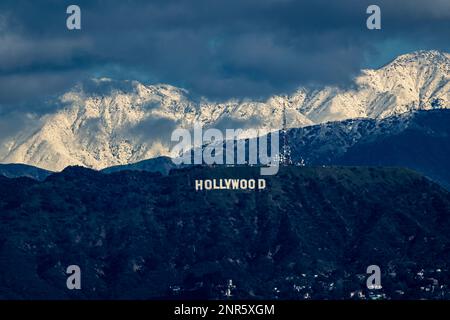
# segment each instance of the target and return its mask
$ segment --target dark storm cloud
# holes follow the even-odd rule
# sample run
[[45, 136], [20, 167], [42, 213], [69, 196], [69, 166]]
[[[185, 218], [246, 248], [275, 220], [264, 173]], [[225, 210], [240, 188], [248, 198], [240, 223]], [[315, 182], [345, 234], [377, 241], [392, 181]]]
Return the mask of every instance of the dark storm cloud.
[[[13, 1], [3, 0], [0, 5], [0, 107], [4, 108], [24, 99], [37, 99], [60, 91], [92, 76], [111, 76], [124, 79], [135, 79], [147, 82], [162, 82], [186, 88], [195, 94], [221, 100], [233, 97], [263, 98], [274, 93], [287, 93], [300, 85], [347, 85], [360, 68], [369, 65], [379, 57], [402, 53], [401, 48], [449, 50], [450, 0], [385, 0], [381, 1], [349, 0], [330, 1], [326, 0], [303, 1], [279, 0], [202, 0], [180, 1], [157, 0], [145, 1]], [[65, 26], [66, 7], [70, 4], [78, 4], [82, 11], [82, 31], [68, 31]], [[369, 31], [366, 27], [366, 7], [371, 4], [378, 4], [382, 10], [382, 31]]]

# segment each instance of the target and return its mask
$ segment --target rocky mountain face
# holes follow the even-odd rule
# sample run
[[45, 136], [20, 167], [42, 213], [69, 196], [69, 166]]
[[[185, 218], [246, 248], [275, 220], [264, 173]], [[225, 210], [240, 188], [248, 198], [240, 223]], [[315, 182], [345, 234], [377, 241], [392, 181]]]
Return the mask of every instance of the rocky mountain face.
[[[267, 189], [257, 191], [222, 190], [198, 192], [194, 190], [194, 179], [245, 178], [260, 178], [258, 167], [211, 168], [192, 167], [174, 171], [168, 176], [154, 173], [129, 171], [106, 174], [79, 167], [70, 167], [40, 182], [25, 178], [11, 179], [0, 177], [0, 299], [94, 299], [223, 298], [225, 285], [230, 278], [237, 287], [233, 292], [234, 298], [259, 299], [350, 299], [357, 291], [397, 299], [449, 299], [450, 272], [450, 193], [418, 174], [406, 169], [358, 167], [332, 168], [291, 166], [281, 168], [278, 175], [267, 177]], [[383, 289], [375, 292], [366, 289], [366, 267], [374, 264], [381, 267]], [[67, 290], [66, 285], [66, 267], [74, 264], [81, 268], [81, 290]]]
[[[450, 110], [444, 110], [417, 111], [381, 119], [354, 119], [327, 123], [308, 127], [291, 129], [287, 131], [287, 141], [290, 147], [293, 163], [297, 165], [316, 166], [363, 166], [406, 167], [421, 173], [450, 190], [450, 125]], [[121, 171], [135, 171], [158, 172], [167, 175], [171, 170], [183, 167], [175, 164], [167, 157], [158, 157], [130, 164], [110, 167], [101, 170], [101, 172], [110, 173]], [[29, 177], [39, 180], [45, 179], [51, 172], [30, 166], [14, 164], [0, 165], [0, 174], [10, 177]]]
[[0, 163], [23, 163], [58, 172], [69, 165], [79, 165], [96, 169], [132, 163], [162, 155], [169, 155], [171, 133], [176, 127], [192, 128], [194, 122], [200, 122], [206, 127], [244, 129], [243, 138], [251, 133], [245, 129], [256, 129], [262, 134], [281, 128], [284, 107], [287, 111], [288, 126], [293, 128], [309, 126], [326, 122], [357, 118], [374, 118], [379, 119], [411, 111], [449, 108], [450, 84], [449, 80], [450, 54], [434, 51], [422, 51], [401, 56], [379, 70], [363, 70], [356, 79], [352, 89], [343, 89], [330, 87], [314, 89], [300, 88], [291, 95], [274, 96], [266, 101], [241, 101], [235, 100], [217, 103], [191, 97], [187, 91], [167, 85], [145, 85], [136, 81], [119, 82], [108, 79], [97, 79], [89, 86], [79, 86], [50, 103], [61, 105], [58, 112], [45, 116], [38, 129], [5, 142], [0, 148]]

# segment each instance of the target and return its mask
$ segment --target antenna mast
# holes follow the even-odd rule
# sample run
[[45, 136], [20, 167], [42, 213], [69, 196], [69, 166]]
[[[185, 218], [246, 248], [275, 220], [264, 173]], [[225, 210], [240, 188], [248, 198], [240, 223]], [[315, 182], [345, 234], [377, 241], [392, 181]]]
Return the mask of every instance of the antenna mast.
[[283, 106], [283, 113], [282, 128], [281, 133], [283, 138], [282, 147], [282, 151], [280, 159], [280, 164], [283, 165], [292, 165], [291, 153], [291, 149], [289, 144], [287, 132], [287, 120], [286, 107], [286, 103], [284, 103]]

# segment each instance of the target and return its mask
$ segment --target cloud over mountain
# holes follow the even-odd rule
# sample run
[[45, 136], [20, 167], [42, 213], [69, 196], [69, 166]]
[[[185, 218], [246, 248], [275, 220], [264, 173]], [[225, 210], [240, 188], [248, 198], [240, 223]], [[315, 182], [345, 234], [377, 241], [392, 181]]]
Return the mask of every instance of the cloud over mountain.
[[0, 161], [4, 163], [24, 163], [55, 171], [61, 170], [70, 165], [79, 165], [99, 169], [111, 166], [127, 164], [162, 155], [170, 155], [170, 134], [176, 127], [191, 128], [195, 122], [201, 122], [204, 127], [256, 129], [262, 134], [281, 128], [283, 111], [286, 106], [289, 127], [302, 127], [314, 124], [354, 118], [383, 118], [415, 110], [449, 108], [450, 83], [449, 78], [450, 59], [448, 54], [435, 51], [420, 51], [398, 57], [383, 68], [363, 70], [356, 79], [352, 89], [342, 89], [330, 86], [313, 89], [301, 87], [289, 95], [275, 95], [265, 100], [234, 99], [221, 103], [212, 102], [206, 99], [195, 99], [186, 90], [168, 85], [146, 85], [136, 81], [116, 81], [102, 78], [92, 80], [89, 85], [76, 86], [49, 104], [56, 104], [58, 111], [40, 118], [39, 126], [33, 130], [22, 131], [3, 139], [0, 149]]

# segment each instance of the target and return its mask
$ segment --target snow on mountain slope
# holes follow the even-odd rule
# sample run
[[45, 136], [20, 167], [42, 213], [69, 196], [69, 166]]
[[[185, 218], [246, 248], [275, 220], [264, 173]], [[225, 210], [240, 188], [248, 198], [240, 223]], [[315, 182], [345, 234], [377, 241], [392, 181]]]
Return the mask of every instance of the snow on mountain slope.
[[302, 88], [290, 96], [275, 96], [265, 101], [241, 101], [233, 100], [222, 103], [214, 103], [203, 99], [199, 101], [190, 98], [189, 93], [185, 90], [168, 85], [145, 85], [135, 81], [118, 82], [108, 79], [93, 79], [96, 90], [87, 90], [79, 86], [61, 96], [56, 103], [64, 105], [59, 111], [41, 119], [42, 125], [30, 134], [7, 141], [0, 151], [0, 163], [23, 163], [58, 172], [69, 165], [81, 165], [97, 169], [131, 163], [162, 155], [169, 155], [171, 132], [178, 127], [191, 128], [196, 120], [206, 127], [244, 129], [243, 137], [248, 135], [245, 129], [258, 129], [260, 134], [280, 128], [282, 123], [283, 107], [287, 109], [288, 127], [302, 127], [325, 122], [356, 118], [382, 118], [418, 109], [449, 108], [450, 84], [449, 80], [450, 54], [434, 51], [420, 51], [399, 57], [387, 65], [377, 70], [363, 70], [360, 76], [356, 78], [354, 89], [346, 90], [330, 87], [317, 90]]
[[300, 108], [300, 112], [316, 123], [361, 117], [382, 118], [418, 109], [425, 110], [441, 107], [449, 108], [450, 92], [450, 54], [435, 51], [421, 51], [400, 56], [390, 63], [377, 70], [363, 70], [361, 75], [355, 79], [356, 86], [354, 90], [341, 91], [335, 88], [331, 88], [310, 92], [304, 90], [299, 93], [303, 96], [303, 104]]

